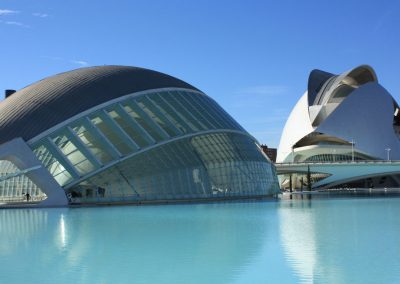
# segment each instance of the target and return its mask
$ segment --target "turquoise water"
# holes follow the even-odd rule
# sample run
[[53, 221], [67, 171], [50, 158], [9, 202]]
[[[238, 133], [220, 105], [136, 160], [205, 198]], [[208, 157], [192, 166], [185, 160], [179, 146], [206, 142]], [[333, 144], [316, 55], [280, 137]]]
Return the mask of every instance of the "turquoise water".
[[214, 204], [85, 208], [61, 209], [14, 209], [0, 210], [0, 283], [193, 283], [400, 283], [400, 198], [353, 198], [352, 199], [292, 200]]

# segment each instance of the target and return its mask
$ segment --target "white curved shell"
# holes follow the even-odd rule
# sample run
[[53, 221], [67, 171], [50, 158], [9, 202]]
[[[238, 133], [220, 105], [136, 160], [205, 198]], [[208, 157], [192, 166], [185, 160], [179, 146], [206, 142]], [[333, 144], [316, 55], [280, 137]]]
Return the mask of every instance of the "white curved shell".
[[308, 109], [307, 92], [305, 92], [296, 105], [290, 114], [288, 119], [283, 130], [278, 150], [277, 157], [277, 162], [291, 161], [290, 160], [292, 153], [292, 148], [296, 143], [298, 141], [306, 135], [314, 131], [314, 129], [311, 124]]
[[[354, 142], [354, 151], [367, 156], [371, 159], [386, 159], [387, 149], [391, 150], [390, 155], [392, 159], [400, 159], [400, 141], [393, 127], [395, 109], [397, 105], [391, 95], [378, 83], [376, 75], [373, 69], [365, 64], [337, 76], [326, 72], [332, 76], [328, 78], [318, 79], [311, 84], [314, 88], [305, 92], [292, 111], [285, 125], [278, 150], [277, 162], [304, 161], [313, 155], [313, 151], [310, 151], [310, 146], [314, 146], [315, 154], [320, 155], [322, 150], [332, 153], [332, 149], [340, 147], [350, 149], [352, 141]], [[310, 75], [310, 80], [314, 79]], [[315, 86], [319, 86], [318, 90]]]
[[331, 135], [347, 141], [354, 141], [356, 149], [369, 154], [372, 157], [379, 159], [386, 159], [386, 148], [391, 148], [391, 159], [400, 159], [400, 142], [393, 129], [393, 100], [390, 94], [382, 87], [376, 83], [369, 83], [360, 87], [348, 96], [336, 109], [330, 116], [325, 119], [322, 123], [315, 131]]

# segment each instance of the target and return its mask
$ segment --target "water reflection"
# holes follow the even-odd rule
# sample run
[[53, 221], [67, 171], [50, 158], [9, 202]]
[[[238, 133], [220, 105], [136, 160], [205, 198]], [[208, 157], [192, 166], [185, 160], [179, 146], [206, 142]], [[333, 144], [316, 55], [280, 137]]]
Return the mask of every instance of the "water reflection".
[[65, 224], [64, 216], [62, 213], [60, 216], [60, 226], [59, 224], [60, 232], [59, 231], [60, 239], [60, 243], [62, 248], [64, 249], [67, 245], [66, 233]]
[[[4, 216], [1, 220], [2, 231], [0, 242], [5, 248], [0, 251], [0, 267], [6, 263], [11, 268], [7, 273], [9, 283], [26, 283], [26, 276], [24, 272], [29, 271], [33, 281], [46, 283], [202, 283], [211, 281], [215, 283], [230, 283], [258, 255], [268, 230], [267, 221], [264, 217], [264, 204], [237, 203], [233, 204], [181, 205], [177, 206], [115, 207], [80, 209], [16, 210], [1, 211]], [[10, 257], [4, 259], [6, 247]]]
[[305, 200], [301, 200], [291, 201], [286, 204], [281, 206], [279, 211], [281, 240], [286, 257], [290, 265], [294, 268], [295, 272], [303, 282], [309, 283], [313, 283], [314, 277], [314, 273], [317, 263], [315, 238], [316, 234], [315, 230], [314, 217], [309, 208], [311, 207], [311, 203], [309, 199]]
[[43, 230], [47, 227], [48, 218], [47, 211], [27, 209], [22, 209], [20, 210], [0, 210], [0, 253], [2, 256], [6, 255], [13, 254], [15, 250], [24, 247], [29, 247], [30, 240], [35, 238], [38, 234], [42, 234]]
[[374, 199], [313, 199], [303, 198], [277, 202], [241, 203], [166, 206], [121, 207], [66, 209], [38, 209], [0, 210], [0, 283], [26, 283], [28, 275], [31, 283], [247, 283], [359, 283], [399, 283], [400, 277], [400, 198]]
[[303, 283], [325, 282], [330, 283], [365, 283], [369, 282], [394, 283], [400, 279], [400, 237], [400, 219], [396, 217], [400, 214], [399, 199], [372, 199], [329, 199], [323, 200], [303, 199], [289, 200], [282, 202], [279, 208], [280, 232], [282, 243], [287, 261]]

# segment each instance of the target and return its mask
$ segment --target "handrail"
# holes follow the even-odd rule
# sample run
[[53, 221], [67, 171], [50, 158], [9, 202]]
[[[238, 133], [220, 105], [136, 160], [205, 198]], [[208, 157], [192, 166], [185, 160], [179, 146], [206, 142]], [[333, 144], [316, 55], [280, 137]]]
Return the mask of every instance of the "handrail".
[[273, 164], [276, 166], [291, 165], [295, 166], [298, 165], [305, 165], [326, 164], [395, 164], [400, 163], [400, 160], [358, 160], [354, 161], [350, 160], [345, 160], [347, 161], [317, 161], [297, 162], [291, 162], [277, 163]]
[[46, 199], [48, 197], [46, 196], [31, 196], [29, 201], [27, 201], [26, 196], [22, 195], [24, 196], [0, 196], [0, 203], [32, 203], [32, 202], [34, 203], [42, 201]]

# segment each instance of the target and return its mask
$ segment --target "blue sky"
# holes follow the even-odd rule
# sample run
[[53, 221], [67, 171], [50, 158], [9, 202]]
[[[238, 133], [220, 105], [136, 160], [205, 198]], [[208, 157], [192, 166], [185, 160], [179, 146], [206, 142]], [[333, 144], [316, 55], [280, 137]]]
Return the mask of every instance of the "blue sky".
[[149, 68], [175, 76], [194, 85], [212, 97], [262, 143], [274, 147], [278, 146], [281, 132], [287, 117], [295, 103], [305, 91], [309, 72], [316, 68], [335, 73], [340, 73], [361, 64], [370, 64], [376, 71], [380, 82], [400, 102], [399, 68], [400, 64], [400, 0], [361, 1], [234, 1], [185, 1], [181, 0], [145, 1], [42, 0], [32, 1], [1, 0], [0, 5], [0, 89], [19, 89], [49, 75], [87, 66], [118, 64]]

